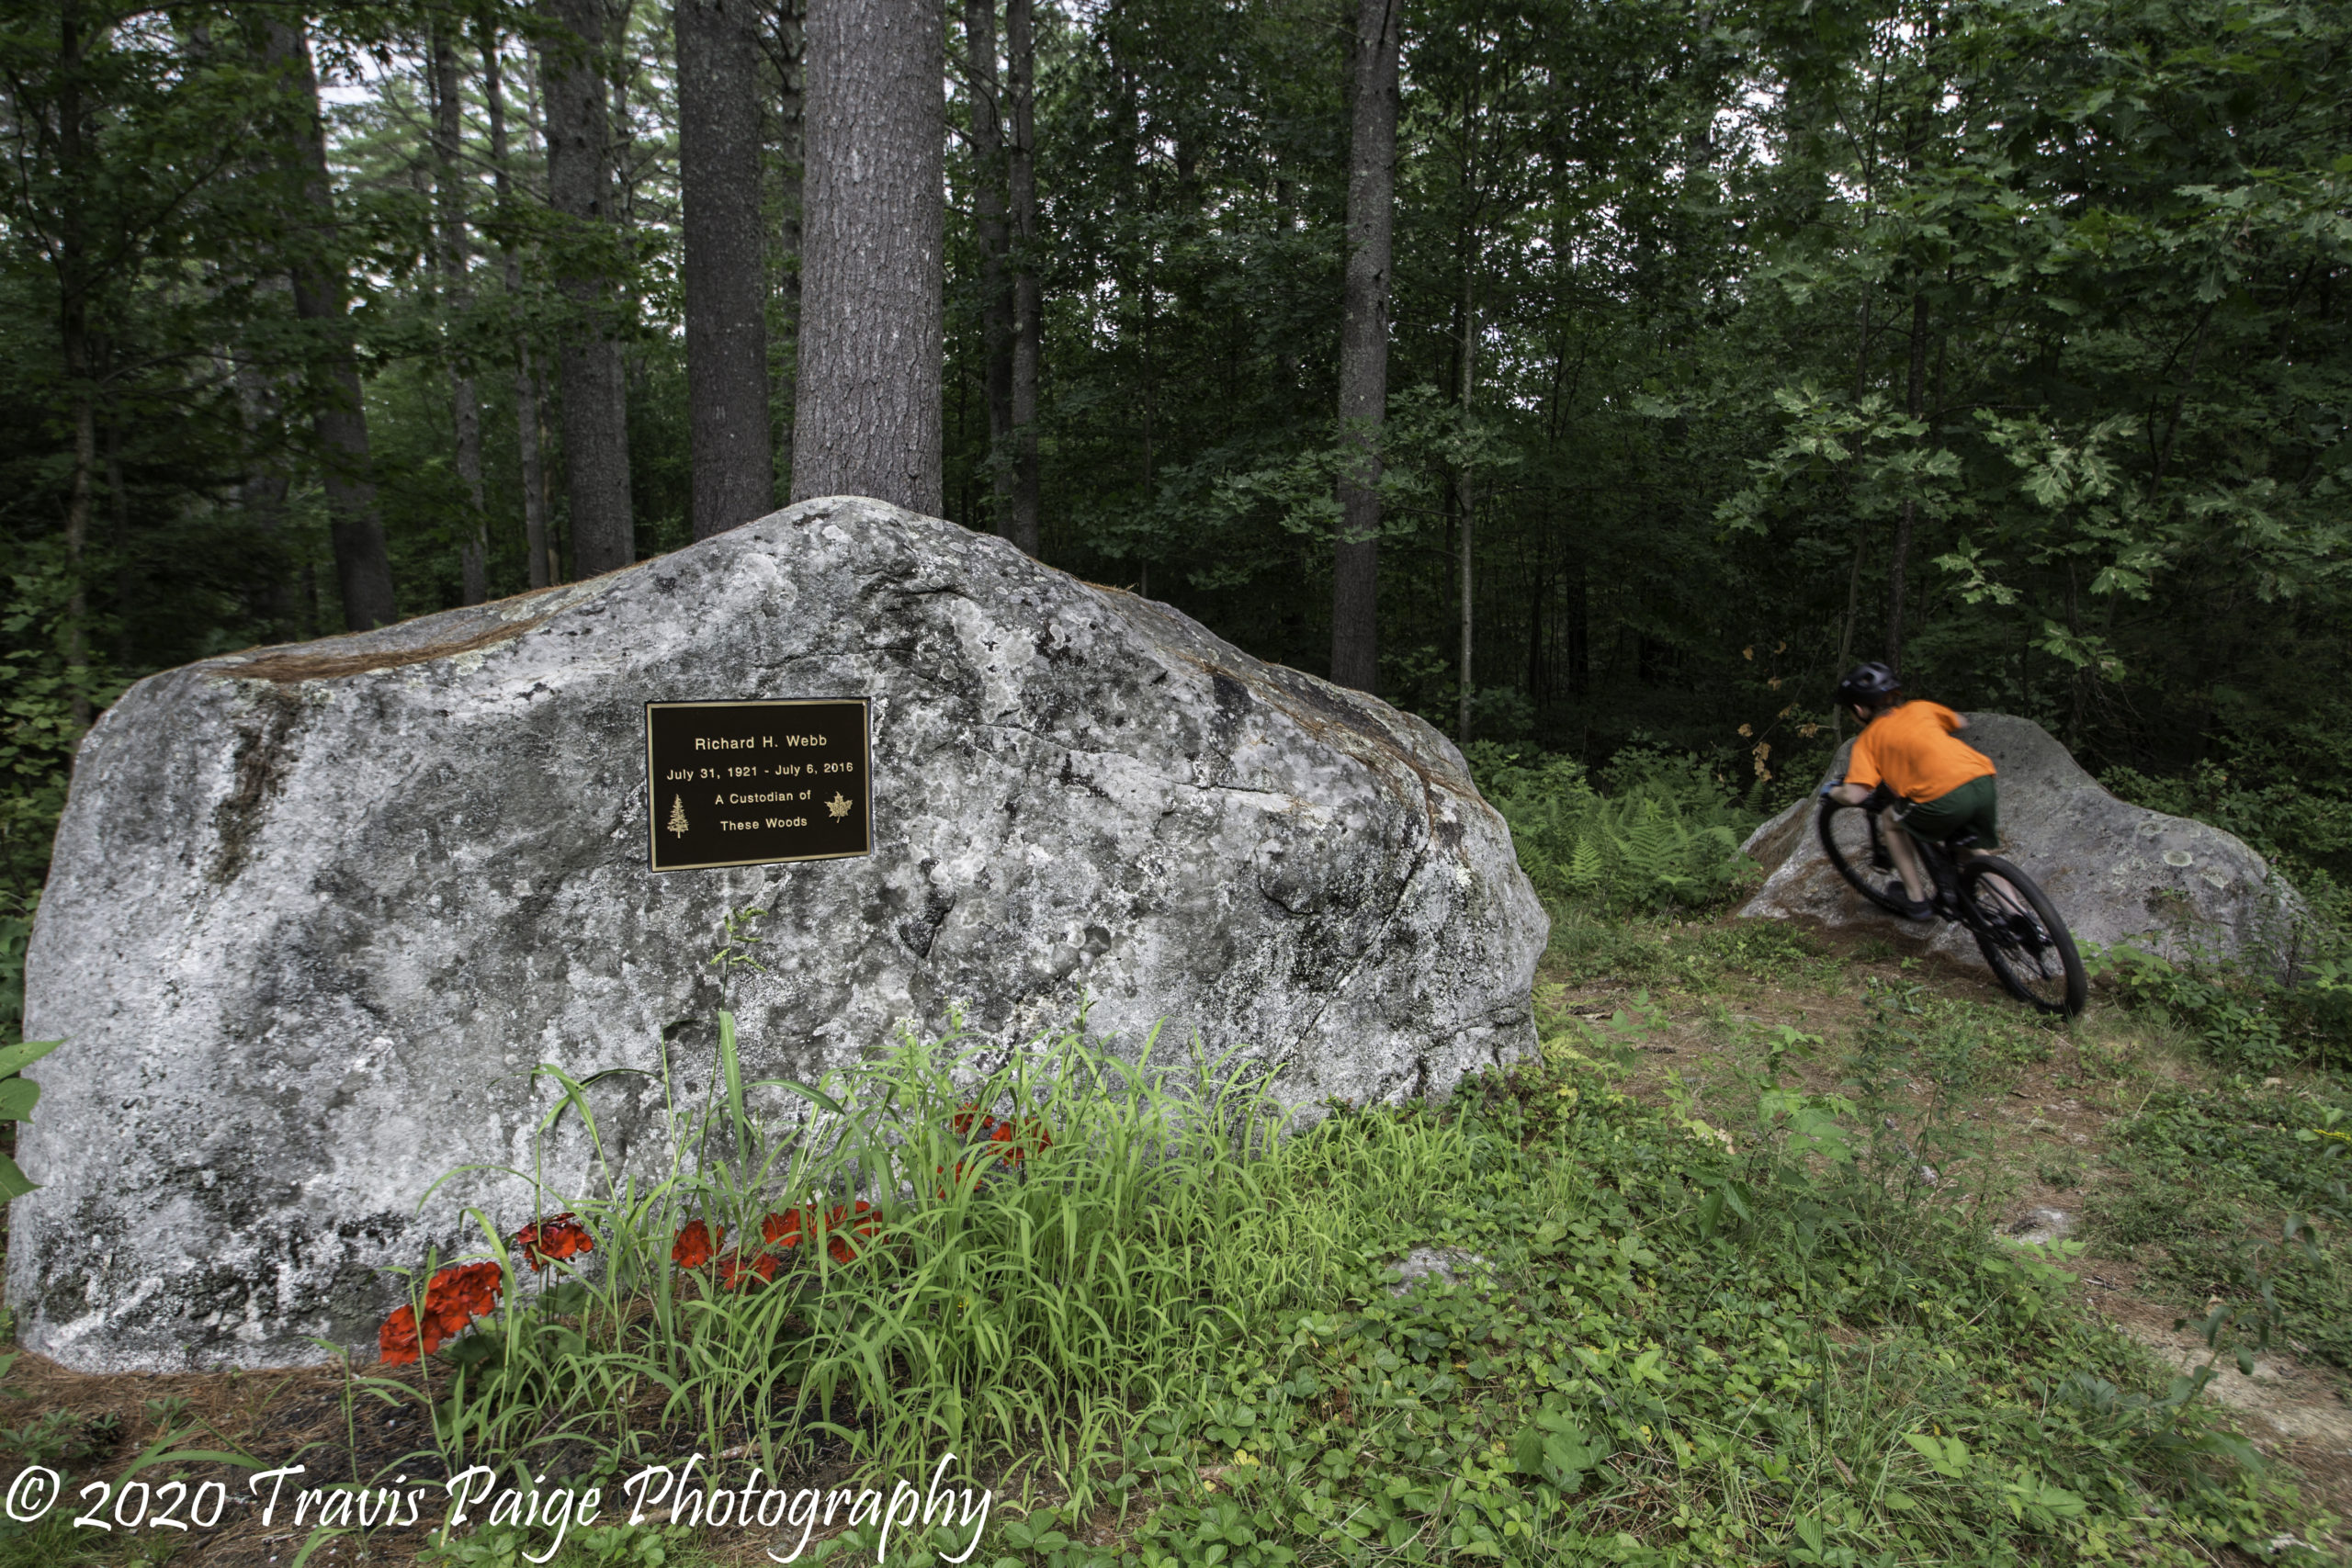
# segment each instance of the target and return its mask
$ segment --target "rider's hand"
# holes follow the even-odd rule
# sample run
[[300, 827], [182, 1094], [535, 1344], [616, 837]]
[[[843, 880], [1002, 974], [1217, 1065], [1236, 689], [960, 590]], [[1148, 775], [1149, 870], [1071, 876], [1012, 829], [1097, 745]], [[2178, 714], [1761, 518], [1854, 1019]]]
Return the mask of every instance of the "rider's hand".
[[1844, 778], [1834, 778], [1824, 784], [1818, 791], [1819, 796], [1826, 800], [1833, 798], [1837, 791], [1844, 785]]

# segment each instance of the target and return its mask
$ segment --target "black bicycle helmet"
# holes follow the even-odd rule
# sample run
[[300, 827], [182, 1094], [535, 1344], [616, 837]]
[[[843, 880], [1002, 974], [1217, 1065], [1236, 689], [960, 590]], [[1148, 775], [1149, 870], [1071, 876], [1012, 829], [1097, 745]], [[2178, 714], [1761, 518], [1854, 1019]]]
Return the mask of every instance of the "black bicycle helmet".
[[1855, 705], [1873, 708], [1883, 705], [1901, 690], [1900, 679], [1889, 666], [1875, 660], [1859, 665], [1839, 682], [1836, 689], [1836, 701], [1842, 705]]

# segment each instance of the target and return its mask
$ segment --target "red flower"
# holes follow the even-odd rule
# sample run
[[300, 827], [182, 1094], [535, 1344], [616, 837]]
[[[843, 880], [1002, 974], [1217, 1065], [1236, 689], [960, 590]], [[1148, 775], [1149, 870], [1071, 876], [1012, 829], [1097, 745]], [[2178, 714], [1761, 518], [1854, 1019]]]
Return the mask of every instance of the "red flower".
[[866, 1201], [859, 1200], [852, 1206], [834, 1206], [822, 1215], [820, 1232], [828, 1235], [827, 1247], [829, 1253], [837, 1263], [846, 1264], [854, 1260], [861, 1249], [849, 1238], [853, 1235], [863, 1238], [872, 1236], [879, 1222], [879, 1213]]
[[747, 1260], [741, 1259], [737, 1252], [729, 1252], [718, 1258], [718, 1279], [721, 1289], [735, 1290], [749, 1287], [755, 1280], [763, 1283], [772, 1281], [782, 1260], [775, 1252], [763, 1250], [754, 1254]]
[[[429, 1280], [424, 1299], [424, 1317], [428, 1319], [424, 1348], [428, 1354], [437, 1348], [437, 1338], [456, 1337], [476, 1318], [494, 1311], [503, 1284], [499, 1264], [488, 1260], [441, 1269]], [[437, 1336], [431, 1331], [437, 1326]]]
[[[672, 1253], [673, 1261], [682, 1267], [691, 1269], [703, 1267], [710, 1261], [718, 1247], [711, 1232], [704, 1221], [698, 1219], [691, 1222], [676, 1235]], [[718, 1235], [723, 1240], [723, 1227]]]
[[548, 1260], [566, 1259], [577, 1254], [594, 1250], [593, 1239], [573, 1215], [568, 1213], [529, 1224], [514, 1237], [514, 1245], [522, 1252], [530, 1268], [537, 1273]]
[[763, 1239], [772, 1246], [787, 1248], [795, 1247], [799, 1243], [803, 1214], [799, 1210], [785, 1213], [772, 1213], [764, 1216], [762, 1223]]
[[394, 1366], [412, 1364], [419, 1360], [418, 1327], [413, 1306], [404, 1304], [394, 1311], [379, 1328], [379, 1339], [380, 1358], [385, 1364]]
[[379, 1329], [379, 1352], [386, 1364], [413, 1364], [422, 1354], [435, 1354], [443, 1341], [463, 1333], [475, 1318], [494, 1312], [503, 1288], [503, 1273], [497, 1262], [483, 1261], [440, 1269], [427, 1283], [421, 1314], [412, 1303], [397, 1308]]
[[977, 1125], [983, 1135], [987, 1135], [998, 1123], [998, 1118], [981, 1113], [976, 1105], [966, 1105], [949, 1119], [949, 1128], [958, 1137], [969, 1134]]
[[1019, 1165], [1031, 1152], [1051, 1146], [1050, 1133], [1040, 1120], [1031, 1119], [1020, 1123], [1000, 1122], [989, 1135], [989, 1142], [1005, 1145], [1002, 1156], [1007, 1163]]

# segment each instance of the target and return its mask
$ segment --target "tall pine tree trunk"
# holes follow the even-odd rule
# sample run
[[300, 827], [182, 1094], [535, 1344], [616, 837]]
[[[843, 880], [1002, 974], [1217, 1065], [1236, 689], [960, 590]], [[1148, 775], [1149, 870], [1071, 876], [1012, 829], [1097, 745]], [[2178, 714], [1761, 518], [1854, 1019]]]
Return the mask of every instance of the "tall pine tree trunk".
[[1007, 155], [1011, 266], [1010, 426], [1012, 442], [1012, 485], [1003, 525], [1004, 536], [1032, 558], [1041, 552], [1040, 457], [1036, 425], [1042, 356], [1042, 288], [1038, 274], [1034, 13], [1032, 0], [1006, 0], [1007, 107], [1011, 113]]
[[[295, 597], [294, 563], [284, 538], [289, 477], [274, 450], [265, 458], [265, 432], [283, 426], [282, 397], [277, 383], [253, 355], [236, 353], [232, 364], [240, 419], [240, 443], [246, 466], [238, 488], [238, 506], [268, 547], [248, 592], [256, 615], [267, 626], [267, 641], [290, 636], [301, 615]], [[260, 279], [262, 291], [289, 287], [281, 278]]]
[[[541, 434], [541, 403], [538, 380], [528, 333], [518, 325], [514, 331], [517, 450], [524, 504], [527, 586], [537, 590], [560, 581], [560, 566], [548, 537]], [[477, 31], [484, 66], [484, 92], [495, 191], [503, 224], [512, 222], [513, 185], [506, 129], [500, 34], [488, 8], [477, 14]], [[519, 258], [510, 237], [501, 241], [502, 267], [510, 316], [519, 308], [523, 290]]]
[[346, 279], [340, 253], [316, 80], [302, 19], [297, 15], [292, 25], [274, 16], [265, 19], [267, 58], [291, 99], [291, 154], [300, 172], [310, 223], [295, 241], [291, 282], [296, 315], [318, 333], [309, 364], [313, 432], [319, 446], [332, 545], [346, 628], [356, 631], [389, 624], [396, 618], [392, 576], [371, 470], [368, 434], [345, 299]]
[[775, 117], [768, 132], [779, 218], [770, 254], [769, 275], [777, 329], [771, 343], [771, 389], [776, 467], [787, 479], [792, 469], [796, 423], [794, 372], [798, 333], [804, 153], [805, 0], [769, 0], [768, 26], [761, 37], [776, 74], [766, 96]]
[[[1902, 503], [1895, 529], [1888, 581], [1884, 658], [1889, 666], [1899, 672], [1903, 657], [1907, 562], [1913, 534], [1916, 503], [1908, 498]], [[1906, 411], [1910, 418], [1917, 421], [1924, 412], [1928, 304], [1923, 288], [1913, 293], [1906, 389]]]
[[573, 558], [577, 573], [584, 578], [629, 565], [634, 558], [624, 366], [613, 318], [614, 198], [605, 42], [605, 0], [546, 0], [552, 27], [542, 48], [540, 76], [545, 102], [550, 206], [571, 220], [558, 267], [559, 283], [573, 310], [559, 355], [564, 456]]
[[860, 493], [934, 516], [943, 509], [944, 18], [933, 0], [811, 0], [808, 22], [806, 209], [793, 498]]
[[774, 499], [762, 211], [759, 48], [752, 0], [676, 0], [674, 15], [678, 65], [679, 164], [684, 209], [684, 275], [692, 468], [691, 513], [695, 538], [704, 539], [767, 513]]
[[[1474, 541], [1476, 516], [1475, 479], [1466, 457], [1457, 474], [1460, 512], [1458, 582], [1459, 586], [1459, 682], [1456, 742], [1465, 746], [1470, 741], [1474, 687]], [[1469, 432], [1474, 402], [1476, 349], [1477, 339], [1477, 310], [1476, 282], [1479, 250], [1475, 228], [1468, 237], [1462, 298], [1462, 339], [1460, 346], [1460, 397], [1464, 434]]]
[[1340, 351], [1340, 414], [1346, 436], [1360, 448], [1352, 468], [1339, 483], [1341, 520], [1335, 557], [1331, 680], [1370, 693], [1377, 688], [1378, 535], [1381, 525], [1379, 431], [1385, 415], [1401, 17], [1400, 0], [1360, 0], [1354, 51], [1342, 326]]
[[984, 378], [997, 529], [1012, 538], [1012, 500], [1016, 482], [1010, 447], [1012, 416], [1013, 304], [1006, 255], [1009, 248], [1008, 197], [997, 51], [998, 39], [995, 0], [965, 0], [964, 19], [967, 51], [975, 229], [980, 254]]
[[[451, 341], [462, 338], [471, 306], [466, 181], [462, 172], [462, 102], [457, 50], [447, 21], [436, 14], [432, 24], [430, 45], [435, 106], [434, 143], [436, 206], [443, 278], [444, 332]], [[461, 529], [461, 599], [468, 605], [487, 600], [487, 521], [484, 502], [479, 400], [469, 352], [460, 341], [448, 343], [455, 465], [470, 512]]]
[[59, 247], [56, 254], [62, 365], [74, 430], [74, 457], [69, 480], [65, 528], [67, 597], [65, 622], [65, 670], [71, 716], [78, 729], [91, 724], [87, 668], [87, 604], [85, 565], [96, 457], [96, 395], [89, 342], [87, 242], [81, 203], [86, 190], [85, 167], [88, 130], [80, 84], [89, 39], [76, 0], [63, 0], [60, 16], [58, 116], [59, 164], [65, 177]]
[[1569, 694], [1577, 699], [1588, 696], [1590, 689], [1590, 658], [1589, 640], [1590, 615], [1589, 570], [1581, 549], [1574, 556], [1569, 570], [1566, 597], [1566, 635]]

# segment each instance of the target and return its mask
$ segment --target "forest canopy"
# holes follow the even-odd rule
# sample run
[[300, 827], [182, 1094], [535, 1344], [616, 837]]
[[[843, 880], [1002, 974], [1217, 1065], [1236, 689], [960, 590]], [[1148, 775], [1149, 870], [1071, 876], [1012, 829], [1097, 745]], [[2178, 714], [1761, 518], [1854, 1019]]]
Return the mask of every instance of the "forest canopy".
[[[1378, 446], [1377, 691], [1464, 737], [1599, 761], [1633, 745], [1697, 753], [1730, 784], [1802, 785], [1838, 735], [1827, 693], [1841, 665], [1885, 657], [1924, 694], [2040, 719], [2114, 784], [2249, 832], [2301, 867], [2352, 872], [2352, 701], [2346, 701], [2346, 259], [2352, 238], [2352, 13], [2335, 6], [2089, 0], [1412, 0], [1401, 16], [1385, 411], [1376, 426], [1339, 417], [1357, 10], [1319, 0], [979, 0], [937, 18], [945, 36], [944, 511], [1022, 540], [1054, 566], [1169, 601], [1257, 655], [1327, 671], [1341, 483], [1367, 439]], [[0, 333], [6, 877], [18, 899], [39, 887], [72, 747], [94, 713], [138, 675], [215, 652], [436, 611], [672, 549], [732, 523], [695, 472], [688, 293], [734, 285], [754, 302], [767, 377], [769, 494], [780, 505], [793, 470], [807, 79], [803, 0], [766, 0], [729, 71], [677, 63], [702, 0], [209, 6], [52, 1], [0, 17]], [[749, 139], [732, 249], [689, 250], [681, 122]], [[1011, 320], [1034, 306], [1030, 361], [1009, 388]]]

